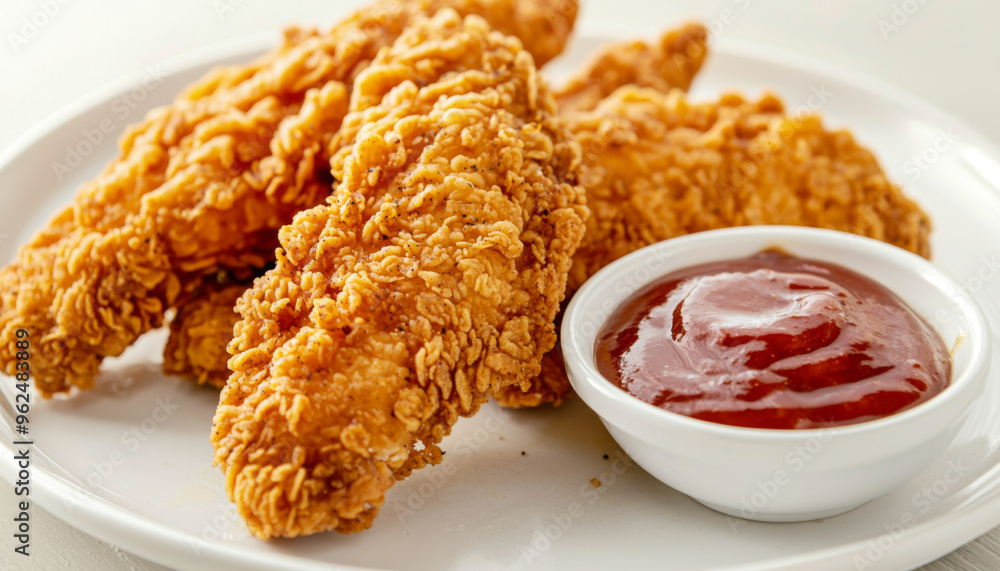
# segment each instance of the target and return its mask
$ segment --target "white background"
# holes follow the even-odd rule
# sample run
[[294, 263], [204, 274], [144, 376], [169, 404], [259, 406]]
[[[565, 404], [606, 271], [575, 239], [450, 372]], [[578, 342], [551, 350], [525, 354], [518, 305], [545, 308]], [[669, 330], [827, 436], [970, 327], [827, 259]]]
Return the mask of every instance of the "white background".
[[[778, 0], [585, 0], [579, 29], [621, 28], [647, 37], [684, 19], [695, 18], [713, 25], [715, 43], [737, 40], [758, 43], [877, 77], [938, 105], [1000, 143], [1000, 33], [1000, 2], [985, 0], [841, 0], [834, 2]], [[284, 23], [327, 23], [363, 2], [355, 0], [42, 0], [0, 0], [0, 153], [45, 118], [76, 99], [120, 77], [170, 57], [230, 39], [277, 31]], [[162, 569], [98, 542], [34, 508], [33, 557], [25, 569]], [[934, 564], [927, 569], [1000, 569], [1000, 529]], [[9, 549], [14, 494], [9, 485], [0, 482], [0, 546]], [[23, 19], [44, 23], [33, 30]], [[50, 5], [51, 16], [44, 15], [43, 5]]]

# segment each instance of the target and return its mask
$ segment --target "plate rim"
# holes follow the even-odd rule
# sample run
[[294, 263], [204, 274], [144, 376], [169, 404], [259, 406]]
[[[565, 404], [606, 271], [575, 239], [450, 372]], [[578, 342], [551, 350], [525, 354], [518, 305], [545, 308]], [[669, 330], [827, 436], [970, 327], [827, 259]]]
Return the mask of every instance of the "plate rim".
[[[65, 522], [94, 537], [159, 564], [187, 569], [214, 569], [217, 564], [237, 564], [246, 569], [272, 569], [274, 564], [294, 565], [301, 569], [334, 569], [348, 571], [378, 571], [376, 567], [362, 567], [320, 561], [286, 553], [270, 553], [262, 563], [260, 553], [249, 554], [233, 546], [197, 539], [173, 527], [106, 501], [44, 467], [32, 471], [34, 502]], [[712, 45], [712, 53], [779, 66], [794, 71], [822, 75], [879, 98], [890, 98], [906, 110], [943, 120], [962, 130], [966, 145], [978, 148], [1000, 164], [1000, 147], [993, 139], [938, 106], [882, 80], [833, 63], [785, 52], [746, 40], [722, 38]], [[913, 567], [930, 562], [957, 549], [1000, 524], [1000, 518], [989, 516], [1000, 511], [1000, 482], [982, 498], [907, 529], [894, 545], [908, 545], [907, 549], [887, 549], [879, 562]], [[63, 124], [126, 91], [142, 80], [143, 70], [134, 71], [95, 90], [50, 115], [16, 139], [0, 153], [0, 174], [14, 166], [20, 156], [56, 132]], [[162, 60], [167, 75], [174, 75], [231, 58], [246, 57], [248, 61], [275, 45], [277, 33], [273, 30], [220, 42]], [[717, 567], [716, 571], [798, 569], [805, 565], [845, 563], [883, 534], [874, 537], [746, 565]], [[606, 42], [635, 37], [621, 27], [605, 24], [581, 26], [573, 39]], [[10, 485], [15, 480], [14, 467], [0, 462], [0, 474]], [[69, 493], [78, 495], [74, 509], [67, 508], [61, 497]], [[4, 414], [3, 435], [13, 437], [13, 430]], [[5, 452], [13, 452], [12, 438], [6, 438], [0, 447]], [[5, 382], [0, 386], [9, 407], [10, 386]], [[931, 535], [933, 540], [919, 541]]]

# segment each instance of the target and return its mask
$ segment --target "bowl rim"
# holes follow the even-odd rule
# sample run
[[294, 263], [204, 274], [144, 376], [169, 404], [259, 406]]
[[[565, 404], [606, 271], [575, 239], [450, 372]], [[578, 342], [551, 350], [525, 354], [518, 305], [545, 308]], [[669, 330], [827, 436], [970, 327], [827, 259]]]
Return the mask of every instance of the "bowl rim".
[[[576, 369], [577, 375], [568, 375], [575, 392], [603, 419], [608, 406], [632, 409], [628, 411], [660, 424], [674, 424], [679, 429], [693, 430], [730, 439], [781, 442], [832, 436], [861, 436], [907, 424], [942, 409], [969, 391], [977, 392], [982, 388], [991, 359], [989, 348], [991, 341], [990, 330], [980, 308], [972, 296], [953, 279], [926, 259], [901, 248], [875, 239], [840, 231], [801, 226], [766, 225], [724, 228], [690, 234], [666, 240], [641, 248], [609, 264], [594, 275], [575, 293], [566, 309], [560, 332], [561, 349], [567, 369]], [[580, 341], [594, 343], [607, 318], [589, 335], [575, 326], [588, 308], [584, 307], [594, 289], [623, 273], [643, 259], [669, 257], [672, 250], [713, 247], [728, 242], [736, 242], [747, 237], [792, 241], [796, 240], [807, 245], [826, 244], [873, 258], [880, 257], [898, 267], [907, 267], [933, 285], [936, 293], [953, 301], [969, 325], [968, 336], [961, 342], [970, 344], [969, 365], [938, 394], [913, 408], [881, 418], [848, 425], [802, 429], [777, 429], [734, 426], [698, 419], [663, 409], [641, 400], [616, 386], [599, 372], [592, 360], [584, 359], [580, 351]], [[624, 300], [665, 274], [659, 269], [637, 286], [629, 286], [629, 294], [615, 305], [615, 311]], [[889, 288], [909, 305], [910, 295]], [[922, 315], [939, 335], [941, 328]], [[740, 255], [717, 257], [712, 260], [736, 259]], [[711, 261], [707, 259], [683, 267]], [[881, 283], [879, 279], [869, 274], [869, 278]], [[972, 404], [971, 398], [962, 413]]]

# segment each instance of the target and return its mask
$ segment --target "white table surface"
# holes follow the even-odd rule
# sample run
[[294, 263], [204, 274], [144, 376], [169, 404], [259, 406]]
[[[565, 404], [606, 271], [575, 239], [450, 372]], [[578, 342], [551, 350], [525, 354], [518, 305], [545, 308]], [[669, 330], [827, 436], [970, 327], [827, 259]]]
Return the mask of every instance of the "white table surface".
[[[585, 0], [579, 28], [592, 29], [609, 25], [633, 29], [637, 35], [651, 35], [685, 18], [717, 23], [720, 41], [731, 39], [753, 42], [846, 67], [894, 84], [943, 108], [1000, 142], [1000, 32], [1000, 3], [993, 0], [841, 0], [834, 2], [779, 0]], [[171, 57], [228, 39], [275, 30], [287, 22], [328, 22], [364, 2], [357, 0], [169, 0], [0, 0], [0, 153], [41, 120], [76, 99], [124, 75]], [[0, 569], [150, 570], [165, 569], [93, 539], [33, 506], [33, 557], [10, 556], [14, 493], [9, 485], [0, 481]], [[1000, 569], [1000, 532], [999, 528], [923, 569], [984, 571]], [[26, 18], [35, 17], [43, 1], [59, 8], [31, 38], [18, 39]], [[880, 20], [890, 23], [895, 7], [913, 12], [896, 30], [880, 29]]]

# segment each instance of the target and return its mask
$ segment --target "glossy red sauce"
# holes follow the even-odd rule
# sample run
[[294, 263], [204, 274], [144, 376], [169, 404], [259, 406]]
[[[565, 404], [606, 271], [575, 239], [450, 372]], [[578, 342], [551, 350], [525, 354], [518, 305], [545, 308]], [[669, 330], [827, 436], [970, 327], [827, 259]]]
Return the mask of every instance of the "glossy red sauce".
[[596, 344], [596, 362], [601, 373], [626, 392], [666, 410], [704, 420], [736, 426], [783, 429], [803, 429], [852, 424], [888, 416], [928, 400], [946, 387], [952, 374], [949, 353], [939, 335], [895, 294], [867, 277], [840, 266], [769, 251], [751, 257], [690, 267], [668, 275], [623, 303], [603, 327]]

